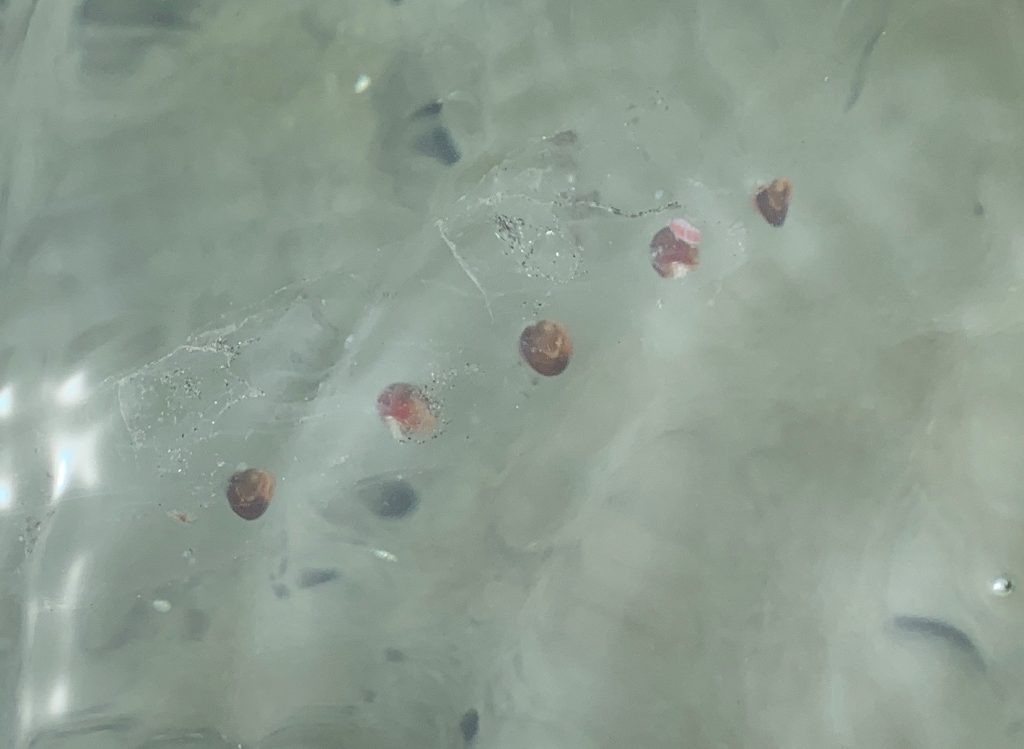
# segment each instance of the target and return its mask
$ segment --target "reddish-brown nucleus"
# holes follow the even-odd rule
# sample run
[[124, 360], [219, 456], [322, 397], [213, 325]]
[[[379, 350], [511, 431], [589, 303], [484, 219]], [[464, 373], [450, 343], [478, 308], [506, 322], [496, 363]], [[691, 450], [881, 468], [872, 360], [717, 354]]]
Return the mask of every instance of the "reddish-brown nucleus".
[[572, 343], [566, 328], [560, 323], [549, 320], [542, 320], [522, 330], [519, 342], [520, 355], [532, 369], [543, 376], [555, 376], [563, 372], [567, 367], [572, 354]]
[[771, 226], [780, 227], [784, 224], [788, 213], [789, 204], [792, 193], [792, 184], [788, 179], [780, 178], [772, 181], [769, 185], [759, 188], [755, 197], [755, 203], [760, 213]]
[[437, 419], [435, 407], [420, 388], [407, 383], [395, 383], [386, 387], [377, 397], [377, 409], [381, 418], [390, 429], [397, 440], [404, 440], [419, 436], [424, 437], [433, 433], [437, 427]]
[[226, 494], [232, 510], [241, 517], [247, 520], [252, 520], [261, 516], [267, 509], [273, 497], [275, 486], [275, 479], [270, 473], [264, 470], [250, 468], [236, 473], [230, 478]]
[[655, 234], [650, 243], [651, 263], [658, 274], [665, 278], [681, 278], [698, 265], [698, 247], [701, 237], [700, 231], [684, 219], [675, 219]]

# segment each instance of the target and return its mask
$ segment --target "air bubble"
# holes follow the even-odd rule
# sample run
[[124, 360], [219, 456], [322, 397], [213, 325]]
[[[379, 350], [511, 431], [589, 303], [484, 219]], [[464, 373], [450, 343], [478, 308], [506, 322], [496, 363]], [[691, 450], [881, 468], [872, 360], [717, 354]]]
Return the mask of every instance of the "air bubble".
[[997, 596], [1004, 597], [1009, 595], [1013, 590], [1013, 583], [1007, 576], [1000, 576], [991, 581], [990, 588], [992, 593]]

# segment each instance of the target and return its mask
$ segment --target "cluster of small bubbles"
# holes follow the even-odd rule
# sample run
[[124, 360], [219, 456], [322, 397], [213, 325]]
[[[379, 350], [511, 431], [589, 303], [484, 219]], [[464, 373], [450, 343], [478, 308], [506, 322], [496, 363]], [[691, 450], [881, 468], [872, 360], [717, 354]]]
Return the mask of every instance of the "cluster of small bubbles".
[[573, 189], [558, 193], [555, 205], [566, 210], [566, 217], [575, 220], [580, 220], [590, 216], [606, 212], [605, 207], [600, 204], [601, 197], [599, 192], [595, 190], [583, 193]]
[[[499, 214], [494, 216], [495, 234], [508, 248], [503, 253], [508, 256], [518, 256], [521, 272], [530, 278], [542, 278], [553, 283], [566, 283], [579, 277], [582, 273], [580, 253], [582, 249], [578, 242], [573, 244], [564, 235], [559, 226], [536, 226], [517, 216]], [[563, 257], [560, 249], [544, 253], [549, 245], [566, 246], [568, 250]], [[545, 264], [551, 266], [550, 272], [544, 269]], [[545, 262], [544, 254], [548, 255]]]
[[1002, 597], [1008, 596], [1013, 590], [1013, 582], [1006, 576], [1001, 575], [992, 580], [990, 584], [991, 591], [994, 595]]
[[431, 389], [435, 392], [442, 390], [450, 390], [459, 374], [457, 369], [450, 368], [442, 370], [432, 370], [430, 374], [430, 381]]
[[260, 337], [250, 337], [246, 339], [234, 342], [231, 342], [226, 338], [222, 336], [215, 339], [211, 345], [211, 349], [216, 352], [227, 355], [229, 367], [239, 355], [240, 356], [243, 350], [252, 344], [259, 341]]
[[181, 368], [177, 368], [163, 375], [160, 378], [161, 383], [169, 388], [173, 392], [177, 392], [179, 384], [184, 391], [186, 395], [195, 398], [200, 398], [202, 394], [198, 381]]

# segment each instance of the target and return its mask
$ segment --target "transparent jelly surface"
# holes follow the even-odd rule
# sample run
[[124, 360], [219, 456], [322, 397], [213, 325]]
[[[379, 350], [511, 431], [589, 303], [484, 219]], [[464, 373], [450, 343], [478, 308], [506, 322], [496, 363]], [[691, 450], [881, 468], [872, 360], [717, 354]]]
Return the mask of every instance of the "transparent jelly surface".
[[[1024, 159], [1024, 7], [948, 0], [614, 2], [455, 0], [253, 2], [249, 0], [1, 0], [0, 14], [0, 745], [36, 749], [519, 747], [1020, 747], [1024, 734], [1022, 435]], [[520, 334], [540, 320], [557, 321], [571, 335], [571, 362], [556, 376], [542, 376], [521, 355]], [[665, 277], [652, 271], [651, 238], [680, 218], [699, 236], [699, 263]], [[273, 477], [272, 497], [251, 520], [231, 510], [231, 477], [252, 469]], [[784, 177], [793, 187], [783, 223], [766, 221], [756, 191]], [[419, 400], [379, 401], [393, 384], [410, 385]]]

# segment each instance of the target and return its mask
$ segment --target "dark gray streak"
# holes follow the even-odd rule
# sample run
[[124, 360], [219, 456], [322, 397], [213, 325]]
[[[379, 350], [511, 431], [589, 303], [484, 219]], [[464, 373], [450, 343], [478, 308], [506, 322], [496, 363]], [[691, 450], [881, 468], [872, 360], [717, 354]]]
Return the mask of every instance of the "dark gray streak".
[[331, 568], [313, 568], [300, 571], [297, 583], [298, 588], [308, 588], [320, 585], [329, 582], [338, 578], [339, 574], [338, 570]]
[[850, 92], [844, 110], [845, 112], [849, 112], [859, 99], [865, 84], [868, 65], [870, 57], [877, 43], [885, 30], [885, 26], [881, 26], [871, 37], [862, 52], [857, 64], [851, 84]]
[[111, 26], [130, 27], [146, 27], [176, 30], [184, 30], [197, 28], [197, 24], [191, 21], [190, 17], [199, 4], [199, 0], [177, 0], [173, 2], [141, 2], [137, 0], [85, 0], [80, 7], [81, 18], [84, 22]]
[[114, 733], [130, 731], [138, 724], [135, 719], [125, 715], [114, 715], [104, 712], [103, 707], [74, 713], [67, 716], [63, 722], [34, 734], [28, 742], [28, 747], [48, 746], [63, 742], [67, 738], [92, 734], [108, 732]]
[[939, 642], [943, 642], [956, 651], [965, 655], [980, 670], [985, 670], [984, 658], [971, 638], [961, 629], [942, 620], [928, 617], [902, 615], [893, 618], [892, 623], [899, 632]]
[[435, 100], [421, 107], [411, 115], [411, 119], [414, 119], [439, 116], [443, 107], [443, 101]]
[[471, 708], [463, 715], [459, 725], [464, 741], [468, 743], [472, 741], [477, 736], [479, 729], [479, 715], [476, 709]]

